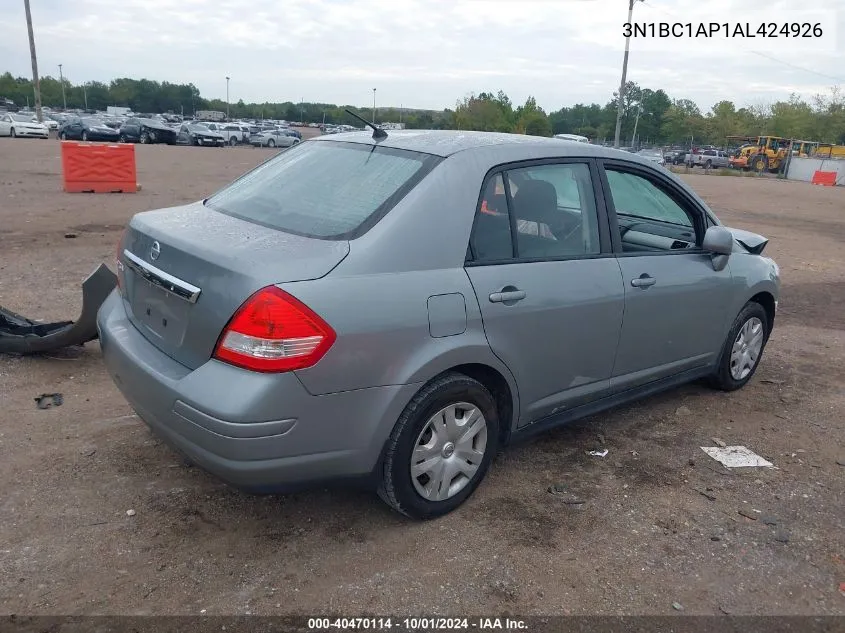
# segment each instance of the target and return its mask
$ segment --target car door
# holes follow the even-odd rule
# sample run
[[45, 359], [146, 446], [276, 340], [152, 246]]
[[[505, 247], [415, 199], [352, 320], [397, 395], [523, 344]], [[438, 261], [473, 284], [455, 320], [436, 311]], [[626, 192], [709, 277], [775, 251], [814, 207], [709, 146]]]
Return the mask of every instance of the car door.
[[7, 114], [0, 117], [0, 135], [5, 136], [9, 136], [11, 128], [11, 117]]
[[586, 403], [607, 393], [622, 322], [624, 296], [618, 263], [612, 253], [603, 198], [597, 194], [597, 172], [594, 162], [584, 159], [535, 162], [503, 166], [486, 177], [476, 214], [466, 268], [480, 306], [485, 334], [493, 352], [505, 363], [516, 379], [522, 408], [518, 424], [524, 425]]
[[614, 161], [602, 161], [602, 180], [608, 205], [611, 237], [621, 270], [625, 296], [624, 319], [611, 385], [614, 391], [631, 388], [687, 371], [698, 371], [715, 363], [721, 347], [727, 319], [733, 317], [723, 310], [731, 294], [730, 265], [719, 271], [714, 270], [711, 255], [700, 248], [707, 223], [705, 211], [690, 195], [668, 177], [647, 166]]

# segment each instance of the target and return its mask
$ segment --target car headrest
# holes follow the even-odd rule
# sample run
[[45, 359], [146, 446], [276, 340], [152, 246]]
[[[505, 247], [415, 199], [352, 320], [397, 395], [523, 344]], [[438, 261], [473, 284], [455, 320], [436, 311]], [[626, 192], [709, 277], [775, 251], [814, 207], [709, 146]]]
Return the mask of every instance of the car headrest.
[[550, 182], [539, 180], [528, 180], [520, 184], [516, 194], [513, 199], [514, 211], [517, 218], [537, 222], [547, 222], [554, 217], [557, 211], [557, 193], [555, 188]]

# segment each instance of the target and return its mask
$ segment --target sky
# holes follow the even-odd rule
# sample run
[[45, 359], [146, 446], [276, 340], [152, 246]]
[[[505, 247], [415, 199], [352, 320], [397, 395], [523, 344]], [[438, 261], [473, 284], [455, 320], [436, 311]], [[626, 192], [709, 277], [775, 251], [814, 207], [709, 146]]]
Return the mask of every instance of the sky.
[[[619, 86], [624, 47], [623, 24], [627, 20], [628, 0], [30, 0], [40, 73], [57, 77], [60, 62], [65, 76], [74, 83], [127, 77], [195, 83], [205, 98], [226, 98], [226, 76], [230, 76], [229, 101], [262, 102], [303, 101], [370, 106], [375, 88], [378, 106], [442, 109], [475, 92], [504, 90], [516, 105], [532, 95], [547, 112], [580, 102], [606, 103]], [[670, 23], [726, 23], [730, 31], [747, 22], [755, 29], [760, 22], [820, 24], [821, 36], [798, 39], [725, 37], [631, 38], [628, 78], [643, 87], [666, 90], [672, 98], [690, 98], [705, 110], [724, 98], [741, 105], [764, 105], [797, 93], [808, 99], [845, 83], [845, 0], [769, 0], [757, 3], [744, 0], [644, 0], [634, 6], [634, 21], [647, 24]], [[31, 69], [23, 0], [0, 0], [0, 71], [31, 77]]]

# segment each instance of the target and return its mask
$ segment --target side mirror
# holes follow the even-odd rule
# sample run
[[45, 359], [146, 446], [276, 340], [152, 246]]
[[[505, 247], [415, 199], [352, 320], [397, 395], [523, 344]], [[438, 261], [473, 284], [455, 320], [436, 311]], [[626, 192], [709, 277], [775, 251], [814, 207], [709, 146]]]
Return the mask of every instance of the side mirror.
[[730, 255], [733, 250], [733, 246], [734, 238], [732, 233], [726, 228], [722, 226], [711, 226], [706, 231], [702, 245], [703, 249], [717, 255]]
[[733, 250], [733, 246], [734, 238], [732, 233], [726, 228], [722, 226], [711, 226], [706, 231], [702, 245], [702, 248], [712, 254], [712, 263], [714, 270], [719, 271], [723, 270], [726, 266], [730, 255]]

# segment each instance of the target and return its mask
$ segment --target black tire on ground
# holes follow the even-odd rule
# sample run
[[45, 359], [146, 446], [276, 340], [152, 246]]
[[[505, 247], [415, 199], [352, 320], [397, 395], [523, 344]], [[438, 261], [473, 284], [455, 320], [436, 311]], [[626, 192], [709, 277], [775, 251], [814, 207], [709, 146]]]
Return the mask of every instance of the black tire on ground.
[[705, 169], [711, 169], [713, 165], [711, 160], [707, 160], [704, 165]]
[[61, 140], [66, 140], [66, 134], [64, 131], [59, 134], [60, 141]]
[[268, 147], [270, 147], [272, 148], [276, 146], [274, 139], [269, 139], [268, 142]]
[[768, 160], [765, 156], [757, 155], [752, 160], [750, 164], [751, 169], [756, 172], [762, 173], [768, 170]]
[[[725, 342], [720, 357], [718, 367], [709, 380], [710, 386], [725, 391], [733, 391], [741, 388], [751, 379], [760, 363], [770, 332], [770, 326], [765, 309], [759, 304], [755, 302], [747, 302], [732, 325]], [[761, 321], [763, 329], [763, 336], [762, 347], [750, 372], [744, 378], [736, 379], [731, 372], [731, 355], [734, 344], [742, 327], [750, 320], [756, 318]]]
[[234, 147], [235, 146], [238, 144], [237, 137], [233, 136], [229, 138], [229, 144]]
[[[399, 512], [415, 519], [431, 519], [448, 513], [460, 506], [475, 490], [485, 475], [498, 449], [499, 421], [495, 402], [489, 391], [479, 382], [463, 374], [455, 372], [448, 372], [430, 382], [417, 393], [400, 416], [387, 442], [382, 470], [377, 492], [386, 503]], [[410, 468], [416, 441], [432, 416], [445, 407], [464, 401], [477, 407], [485, 418], [487, 435], [486, 448], [479, 467], [470, 480], [457, 494], [443, 501], [431, 501], [424, 498], [418, 493], [413, 483]]]
[[83, 130], [81, 140], [86, 142], [88, 141], [88, 137], [87, 133], [88, 132]]
[[16, 133], [14, 128], [11, 128], [10, 131], [10, 136], [11, 138], [15, 138], [16, 137]]
[[118, 139], [120, 143], [125, 143], [127, 142], [127, 138], [124, 134], [120, 134]]
[[145, 131], [141, 131], [139, 137], [139, 142], [142, 144], [148, 144], [150, 141], [149, 133]]

